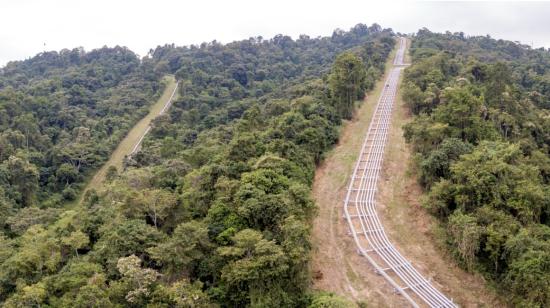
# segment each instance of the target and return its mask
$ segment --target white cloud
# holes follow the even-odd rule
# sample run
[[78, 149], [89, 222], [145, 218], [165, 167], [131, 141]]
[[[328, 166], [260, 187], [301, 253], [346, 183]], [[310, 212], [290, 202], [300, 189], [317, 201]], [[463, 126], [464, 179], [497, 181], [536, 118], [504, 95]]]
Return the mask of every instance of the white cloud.
[[87, 50], [103, 46], [123, 45], [142, 55], [155, 46], [171, 42], [179, 45], [196, 44], [215, 39], [224, 42], [260, 35], [267, 38], [279, 33], [295, 36], [304, 33], [311, 36], [328, 35], [336, 28], [347, 29], [360, 22], [370, 24], [374, 22], [401, 32], [414, 32], [423, 26], [435, 31], [462, 31], [468, 34], [489, 34], [494, 37], [520, 41], [538, 46], [550, 46], [550, 39], [546, 32], [550, 25], [550, 3], [486, 2], [467, 2], [361, 1], [340, 0], [320, 1], [279, 0], [275, 1], [222, 0], [179, 1], [157, 0], [153, 1], [107, 0], [86, 1], [68, 0], [17, 0], [19, 1], [0, 1], [0, 66], [11, 60], [24, 59], [44, 50], [57, 50], [82, 46]]

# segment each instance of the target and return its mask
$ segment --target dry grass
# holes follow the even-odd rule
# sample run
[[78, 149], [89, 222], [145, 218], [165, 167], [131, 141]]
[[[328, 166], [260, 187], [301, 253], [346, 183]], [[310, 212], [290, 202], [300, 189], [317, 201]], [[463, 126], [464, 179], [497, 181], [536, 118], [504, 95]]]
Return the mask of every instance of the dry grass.
[[[333, 292], [357, 301], [366, 301], [371, 307], [399, 307], [408, 306], [404, 299], [393, 292], [389, 284], [380, 276], [376, 275], [367, 260], [357, 254], [354, 241], [347, 233], [348, 229], [346, 221], [342, 219], [344, 196], [354, 163], [357, 158], [375, 106], [388, 72], [368, 97], [358, 111], [354, 119], [343, 126], [339, 142], [316, 171], [313, 189], [313, 196], [319, 209], [318, 215], [314, 221], [312, 239], [314, 246], [314, 252], [312, 256], [313, 288]], [[420, 207], [419, 202], [422, 192], [415, 179], [407, 170], [410, 159], [410, 151], [403, 138], [402, 125], [411, 118], [400, 96], [396, 103], [380, 182], [378, 199], [381, 219], [391, 239], [402, 253], [426, 276], [432, 278], [437, 287], [453, 298], [459, 304], [464, 307], [485, 307], [502, 306], [495, 298], [494, 293], [488, 290], [482, 278], [462, 271], [437, 245], [433, 232], [436, 222]], [[391, 68], [391, 60], [386, 67]]]
[[152, 105], [148, 114], [136, 123], [112, 153], [108, 161], [99, 169], [88, 183], [83, 192], [93, 189], [97, 190], [100, 188], [102, 183], [104, 182], [107, 170], [110, 166], [114, 166], [119, 172], [122, 170], [124, 158], [131, 153], [133, 149], [145, 132], [153, 119], [154, 119], [158, 116], [173, 92], [176, 85], [176, 81], [174, 76], [169, 75], [165, 77], [166, 87], [162, 95], [155, 104]]
[[[412, 63], [412, 59], [410, 53], [408, 52], [405, 53], [404, 62], [407, 63]], [[411, 45], [412, 41], [411, 40], [407, 40], [407, 50], [410, 50]]]

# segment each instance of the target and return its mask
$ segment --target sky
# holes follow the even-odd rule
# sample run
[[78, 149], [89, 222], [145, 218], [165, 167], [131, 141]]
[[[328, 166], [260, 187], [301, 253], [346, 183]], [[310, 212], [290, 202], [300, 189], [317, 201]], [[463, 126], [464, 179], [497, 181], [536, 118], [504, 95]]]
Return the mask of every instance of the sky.
[[125, 45], [143, 57], [151, 48], [168, 43], [179, 45], [198, 44], [215, 40], [225, 43], [255, 36], [270, 38], [280, 33], [296, 37], [302, 33], [313, 37], [330, 35], [335, 28], [347, 29], [358, 23], [370, 24], [375, 23], [401, 33], [412, 33], [425, 26], [434, 32], [461, 31], [471, 35], [485, 35], [524, 43], [536, 47], [550, 47], [550, 2], [445, 2], [341, 0], [271, 0], [179, 0], [175, 1], [165, 0], [0, 0], [0, 67], [9, 61], [25, 59], [44, 51], [83, 47], [88, 50], [105, 46]]

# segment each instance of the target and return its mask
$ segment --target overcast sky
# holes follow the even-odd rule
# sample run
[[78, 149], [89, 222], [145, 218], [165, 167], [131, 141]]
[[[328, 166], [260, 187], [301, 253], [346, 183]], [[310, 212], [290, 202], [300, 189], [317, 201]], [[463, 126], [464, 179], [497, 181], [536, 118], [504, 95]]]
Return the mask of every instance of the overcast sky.
[[550, 3], [534, 2], [442, 2], [342, 0], [318, 1], [290, 0], [218, 0], [148, 0], [0, 0], [0, 67], [12, 60], [19, 60], [27, 58], [45, 50], [57, 50], [81, 46], [88, 50], [104, 46], [124, 45], [142, 56], [151, 48], [167, 43], [182, 45], [197, 44], [215, 39], [223, 43], [260, 35], [267, 39], [280, 33], [296, 37], [300, 34], [307, 34], [311, 36], [330, 35], [335, 28], [347, 29], [358, 23], [371, 24], [375, 22], [399, 32], [416, 32], [419, 28], [426, 27], [433, 31], [462, 31], [468, 34], [482, 35], [489, 34], [493, 37], [519, 41], [538, 47], [550, 47]]

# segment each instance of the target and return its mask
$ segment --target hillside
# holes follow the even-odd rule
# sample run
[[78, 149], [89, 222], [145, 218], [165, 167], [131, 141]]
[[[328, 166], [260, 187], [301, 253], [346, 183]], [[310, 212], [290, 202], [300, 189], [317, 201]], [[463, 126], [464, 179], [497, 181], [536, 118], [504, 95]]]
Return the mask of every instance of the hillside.
[[172, 75], [166, 75], [163, 80], [165, 84], [163, 93], [158, 99], [150, 108], [149, 112], [134, 125], [113, 151], [108, 159], [98, 171], [97, 171], [83, 190], [81, 201], [86, 198], [88, 193], [93, 193], [102, 187], [103, 182], [117, 173], [123, 171], [125, 167], [126, 160], [131, 159], [131, 156], [139, 150], [142, 141], [150, 130], [152, 121], [169, 110], [169, 108], [175, 96], [177, 88], [177, 82]]
[[[355, 301], [377, 307], [398, 307], [410, 305], [404, 297], [399, 295], [384, 278], [376, 273], [373, 267], [364, 256], [357, 253], [358, 248], [350, 234], [348, 222], [344, 217], [344, 202], [347, 190], [366, 135], [373, 117], [374, 110], [384, 88], [394, 59], [394, 54], [388, 59], [386, 75], [369, 94], [352, 120], [344, 124], [339, 142], [317, 169], [313, 186], [313, 196], [319, 207], [319, 213], [314, 221], [312, 262], [314, 282], [313, 289], [330, 291]], [[419, 204], [423, 194], [413, 175], [408, 168], [412, 162], [410, 147], [405, 143], [402, 126], [411, 120], [411, 113], [399, 94], [396, 99], [388, 134], [387, 149], [379, 176], [378, 193], [376, 204], [378, 215], [389, 238], [399, 250], [433, 285], [462, 307], [489, 306], [501, 306], [493, 292], [487, 288], [484, 280], [459, 268], [442, 248], [438, 246], [439, 241], [434, 232], [438, 225]], [[420, 305], [424, 304], [423, 300], [413, 296], [416, 303]]]
[[403, 96], [414, 116], [413, 120], [404, 127], [406, 140], [410, 143], [415, 153], [415, 167], [420, 183], [428, 194], [423, 205], [441, 222], [441, 237], [446, 247], [464, 269], [474, 272], [480, 272], [496, 286], [502, 296], [516, 306], [543, 307], [550, 305], [550, 189], [548, 148], [549, 134], [548, 110], [550, 65], [550, 54], [545, 50], [487, 37], [467, 37], [462, 33], [437, 34], [422, 28], [414, 37], [411, 49], [413, 64], [405, 73]]
[[[271, 38], [256, 37], [224, 44], [217, 41], [187, 46], [166, 45], [154, 47], [143, 59], [126, 47], [46, 51], [26, 60], [10, 62], [0, 70], [0, 307], [265, 307], [446, 306], [491, 306], [550, 307], [550, 52], [517, 43], [461, 33], [434, 33], [425, 28], [406, 38], [378, 25], [359, 24], [346, 31], [338, 29], [326, 37], [276, 35]], [[400, 60], [393, 61], [397, 42], [409, 42], [408, 67]], [[170, 108], [161, 113], [171, 96]]]
[[[97, 193], [87, 195], [81, 208], [64, 211], [59, 207], [46, 219], [30, 219], [15, 231], [10, 219], [4, 224], [0, 238], [0, 299], [6, 307], [27, 306], [79, 307], [100, 306], [223, 307], [260, 306], [303, 307], [320, 300], [309, 291], [310, 221], [317, 211], [309, 194], [315, 166], [338, 139], [338, 130], [342, 118], [349, 118], [355, 104], [382, 74], [387, 57], [395, 44], [392, 31], [375, 25], [369, 27], [360, 24], [348, 31], [336, 30], [332, 36], [313, 38], [304, 35], [296, 40], [280, 35], [270, 39], [255, 38], [223, 45], [215, 42], [194, 46], [159, 46], [133, 68], [158, 83], [160, 75], [174, 74], [180, 82], [179, 94], [168, 113], [156, 118], [138, 153], [125, 163], [126, 171], [111, 175]], [[51, 211], [46, 197], [15, 203], [20, 212]], [[35, 70], [25, 62], [16, 64], [27, 78], [43, 78], [59, 71], [48, 66]], [[119, 110], [119, 116], [137, 120], [146, 113], [136, 107]], [[99, 136], [80, 148], [91, 150], [104, 144], [105, 136]], [[82, 108], [92, 108], [94, 100], [81, 100]], [[10, 206], [18, 201], [9, 196], [3, 204]], [[104, 153], [103, 160], [117, 143], [113, 142]], [[123, 107], [122, 101], [107, 105], [112, 108]], [[46, 131], [52, 124], [48, 121], [41, 131]], [[105, 85], [104, 92], [115, 91]], [[28, 79], [27, 84], [34, 85], [34, 79]]]
[[28, 60], [10, 63], [0, 71], [0, 214], [0, 228], [10, 237], [22, 235], [32, 224], [47, 224], [55, 220], [65, 204], [76, 199], [89, 175], [107, 159], [109, 154], [131, 127], [146, 111], [161, 87], [159, 75], [145, 65], [141, 65], [137, 56], [125, 47], [99, 49], [88, 52], [78, 49], [42, 53]]

